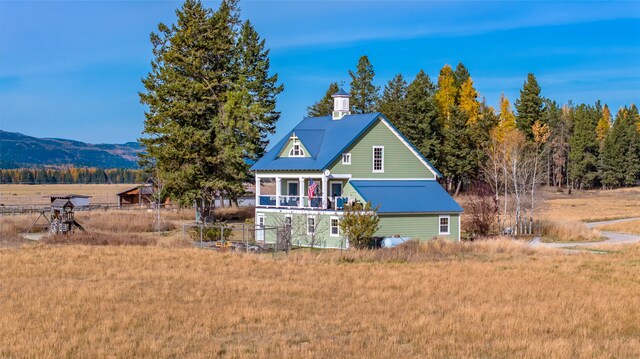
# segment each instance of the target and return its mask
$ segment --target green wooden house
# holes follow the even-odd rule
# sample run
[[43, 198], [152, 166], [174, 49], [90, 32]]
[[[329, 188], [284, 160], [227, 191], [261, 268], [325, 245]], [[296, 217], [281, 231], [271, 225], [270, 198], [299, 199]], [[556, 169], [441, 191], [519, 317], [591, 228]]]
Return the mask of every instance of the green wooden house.
[[255, 173], [256, 189], [256, 237], [258, 241], [272, 242], [276, 240], [276, 231], [260, 230], [260, 228], [281, 227], [290, 228], [293, 245], [333, 248], [348, 248], [349, 244], [340, 232], [340, 222], [345, 206], [369, 202], [375, 207], [379, 205], [380, 228], [376, 235], [382, 237], [398, 236], [416, 239], [430, 239], [438, 237], [460, 240], [460, 216], [462, 209], [436, 180], [441, 175], [381, 113], [349, 114], [349, 94], [341, 90], [334, 94], [334, 110], [331, 116], [304, 119], [250, 168]]

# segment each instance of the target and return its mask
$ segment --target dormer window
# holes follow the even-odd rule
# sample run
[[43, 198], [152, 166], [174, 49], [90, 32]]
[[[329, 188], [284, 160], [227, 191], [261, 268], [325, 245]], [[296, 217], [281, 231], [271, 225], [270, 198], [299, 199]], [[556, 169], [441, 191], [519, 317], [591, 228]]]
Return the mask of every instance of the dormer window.
[[304, 151], [301, 147], [299, 143], [294, 143], [289, 153], [289, 157], [303, 157], [305, 156]]

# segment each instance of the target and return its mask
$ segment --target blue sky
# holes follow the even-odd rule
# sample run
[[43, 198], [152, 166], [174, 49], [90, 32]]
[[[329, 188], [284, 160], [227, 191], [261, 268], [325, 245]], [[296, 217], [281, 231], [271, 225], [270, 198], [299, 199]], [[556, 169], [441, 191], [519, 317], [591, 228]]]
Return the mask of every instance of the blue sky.
[[[272, 71], [277, 73], [286, 90], [278, 97], [278, 107], [282, 114], [276, 137], [288, 131], [306, 114], [306, 107], [322, 97], [330, 81], [349, 81], [348, 69], [354, 69], [360, 55], [368, 55], [376, 71], [375, 83], [381, 87], [398, 72], [411, 80], [421, 68], [435, 80], [442, 65], [463, 62], [469, 70], [481, 97], [486, 97], [488, 103], [495, 106], [502, 91], [514, 102], [529, 71], [535, 74], [542, 88], [542, 94], [559, 102], [590, 103], [601, 100], [615, 111], [621, 106], [636, 103], [640, 97], [640, 1], [592, 2], [555, 2], [533, 1], [520, 2], [342, 1], [243, 1], [241, 5], [243, 18], [250, 19], [271, 50]], [[159, 22], [172, 23], [180, 1], [8, 1], [0, 0], [0, 129], [40, 137], [63, 137], [94, 143], [119, 143], [137, 140], [143, 128], [144, 110], [136, 94], [143, 89], [140, 80], [149, 70], [152, 56], [149, 36]], [[206, 1], [206, 6], [217, 7], [218, 3]]]

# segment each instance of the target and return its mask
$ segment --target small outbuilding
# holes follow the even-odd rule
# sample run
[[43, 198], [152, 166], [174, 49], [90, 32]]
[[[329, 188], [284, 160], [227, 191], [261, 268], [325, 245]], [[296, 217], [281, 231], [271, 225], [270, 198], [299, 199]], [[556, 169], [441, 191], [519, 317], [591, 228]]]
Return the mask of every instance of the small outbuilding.
[[144, 183], [136, 186], [132, 188], [119, 193], [117, 193], [118, 199], [118, 207], [125, 206], [137, 205], [140, 206], [150, 206], [155, 203], [154, 196], [155, 192], [152, 184], [148, 183]]

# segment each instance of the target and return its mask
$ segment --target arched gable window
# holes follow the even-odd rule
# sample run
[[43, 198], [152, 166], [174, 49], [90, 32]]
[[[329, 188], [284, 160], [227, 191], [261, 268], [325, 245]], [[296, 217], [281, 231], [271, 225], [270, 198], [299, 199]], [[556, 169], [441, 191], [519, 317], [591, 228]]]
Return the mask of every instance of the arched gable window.
[[290, 151], [289, 153], [289, 157], [304, 157], [304, 151], [301, 147], [299, 143], [296, 143], [294, 142], [293, 146]]

